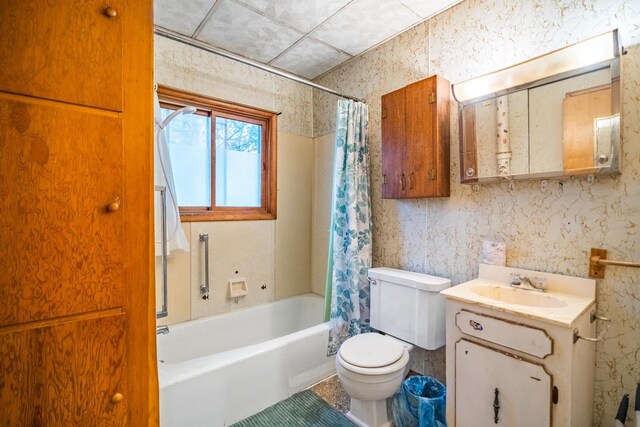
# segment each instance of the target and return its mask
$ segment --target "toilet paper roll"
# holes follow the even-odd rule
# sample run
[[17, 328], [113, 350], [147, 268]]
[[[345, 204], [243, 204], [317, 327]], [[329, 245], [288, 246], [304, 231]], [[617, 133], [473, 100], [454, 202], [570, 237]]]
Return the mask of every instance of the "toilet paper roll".
[[505, 243], [490, 241], [482, 241], [482, 263], [487, 264], [502, 266], [506, 266], [506, 247]]

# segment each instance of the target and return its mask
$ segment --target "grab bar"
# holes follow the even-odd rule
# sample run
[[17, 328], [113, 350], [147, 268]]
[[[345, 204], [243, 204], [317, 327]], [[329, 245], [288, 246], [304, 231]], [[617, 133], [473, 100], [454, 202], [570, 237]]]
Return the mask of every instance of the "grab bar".
[[200, 295], [203, 300], [209, 300], [209, 235], [205, 233], [199, 234], [199, 240], [204, 243], [204, 260], [205, 274], [204, 283], [200, 287]]
[[167, 247], [167, 221], [166, 198], [166, 186], [155, 186], [155, 191], [160, 192], [161, 200], [161, 212], [162, 236], [161, 240], [162, 246], [162, 271], [163, 289], [162, 293], [163, 295], [161, 311], [156, 313], [156, 319], [165, 318], [168, 314], [168, 277], [167, 266], [168, 262]]

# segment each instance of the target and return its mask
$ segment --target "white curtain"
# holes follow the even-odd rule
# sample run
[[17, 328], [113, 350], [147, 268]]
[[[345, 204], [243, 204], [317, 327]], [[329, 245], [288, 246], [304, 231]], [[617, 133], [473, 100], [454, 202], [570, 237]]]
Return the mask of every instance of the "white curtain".
[[[167, 239], [166, 246], [168, 255], [173, 251], [189, 251], [189, 245], [180, 221], [179, 209], [177, 201], [168, 145], [167, 144], [164, 130], [161, 125], [163, 120], [162, 119], [159, 101], [156, 93], [154, 93], [155, 108], [154, 109], [154, 129], [155, 133], [154, 154], [154, 182], [156, 186], [162, 186], [166, 188], [166, 231]], [[155, 190], [155, 256], [162, 256], [162, 204], [161, 193]]]

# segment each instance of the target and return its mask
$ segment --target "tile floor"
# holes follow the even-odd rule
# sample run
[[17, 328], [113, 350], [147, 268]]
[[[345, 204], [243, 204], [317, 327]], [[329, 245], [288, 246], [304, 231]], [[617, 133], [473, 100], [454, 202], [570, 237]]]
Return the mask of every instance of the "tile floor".
[[[322, 381], [317, 383], [310, 387], [310, 390], [314, 392], [334, 408], [342, 413], [346, 413], [349, 411], [350, 403], [350, 399], [348, 395], [342, 387], [336, 374], [330, 377], [329, 377]], [[407, 377], [415, 375], [420, 375], [416, 372], [411, 370], [407, 373]]]

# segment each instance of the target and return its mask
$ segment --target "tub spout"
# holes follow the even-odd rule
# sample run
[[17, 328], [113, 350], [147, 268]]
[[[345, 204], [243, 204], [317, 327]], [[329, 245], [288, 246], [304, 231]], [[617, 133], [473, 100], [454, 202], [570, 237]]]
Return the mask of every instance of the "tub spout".
[[169, 327], [165, 325], [161, 326], [157, 326], [156, 330], [156, 334], [158, 335], [163, 334], [167, 334], [171, 331], [169, 331]]

